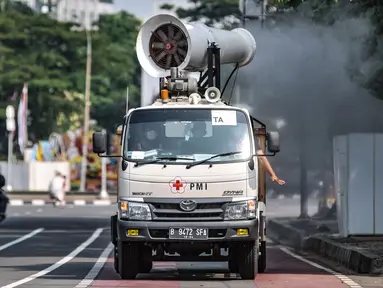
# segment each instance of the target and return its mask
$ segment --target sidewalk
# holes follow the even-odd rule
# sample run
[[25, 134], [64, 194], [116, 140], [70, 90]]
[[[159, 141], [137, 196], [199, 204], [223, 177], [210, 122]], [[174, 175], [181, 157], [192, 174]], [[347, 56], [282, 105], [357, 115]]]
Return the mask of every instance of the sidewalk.
[[310, 219], [306, 220], [302, 220], [295, 218], [285, 218], [281, 219], [272, 219], [267, 222], [268, 235], [271, 239], [285, 245], [290, 246], [298, 250], [305, 250], [317, 254], [334, 261], [355, 272], [365, 274], [378, 275], [383, 274], [383, 237], [349, 237], [345, 238], [338, 235], [337, 220]]
[[[66, 203], [74, 205], [111, 205], [117, 202], [117, 194], [109, 194], [109, 198], [105, 199], [100, 199], [98, 193], [90, 192], [78, 192], [74, 193], [70, 192], [66, 194]], [[49, 197], [48, 192], [34, 192], [8, 192], [7, 195], [10, 200], [9, 206], [33, 205], [44, 205], [53, 203]]]

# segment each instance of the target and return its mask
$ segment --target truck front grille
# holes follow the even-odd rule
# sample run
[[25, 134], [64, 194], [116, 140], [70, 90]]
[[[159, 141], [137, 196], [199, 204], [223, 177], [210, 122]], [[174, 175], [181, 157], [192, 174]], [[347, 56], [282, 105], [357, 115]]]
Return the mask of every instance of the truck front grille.
[[196, 222], [205, 221], [224, 221], [224, 207], [225, 203], [199, 203], [194, 211], [190, 212], [185, 212], [181, 210], [178, 203], [149, 203], [152, 209], [153, 217], [153, 221], [198, 221]]

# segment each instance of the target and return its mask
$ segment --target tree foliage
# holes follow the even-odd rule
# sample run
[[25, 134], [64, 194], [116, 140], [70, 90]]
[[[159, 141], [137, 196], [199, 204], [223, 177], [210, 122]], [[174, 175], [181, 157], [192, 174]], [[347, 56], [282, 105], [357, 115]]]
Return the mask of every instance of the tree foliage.
[[[0, 69], [0, 95], [1, 103], [6, 103], [10, 96], [16, 93], [20, 95], [24, 83], [28, 83], [29, 89], [29, 101], [28, 106], [32, 120], [29, 128], [36, 138], [45, 137], [51, 132], [57, 129], [56, 116], [61, 112], [67, 114], [80, 111], [82, 105], [68, 101], [65, 96], [64, 91], [71, 91], [73, 87], [70, 75], [82, 68], [83, 61], [79, 56], [77, 49], [83, 45], [81, 35], [70, 31], [70, 24], [58, 23], [54, 20], [42, 14], [35, 14], [19, 4], [0, 14], [0, 48], [1, 52]], [[19, 97], [14, 104], [17, 107]], [[15, 9], [20, 7], [24, 8], [19, 10]]]
[[220, 26], [224, 28], [229, 28], [239, 23], [240, 13], [239, 7], [238, 0], [222, 0], [218, 1], [212, 0], [189, 0], [190, 8], [182, 8], [167, 4], [162, 5], [161, 9], [174, 11], [179, 18], [186, 19], [189, 21], [202, 21], [206, 24], [210, 26]]
[[114, 15], [105, 15], [101, 16], [98, 24], [99, 29], [97, 42], [95, 44], [93, 71], [92, 84], [94, 94], [97, 95], [92, 102], [92, 115], [99, 123], [102, 126], [109, 129], [114, 129], [116, 124], [120, 124], [122, 118], [125, 112], [126, 90], [129, 85], [129, 94], [130, 106], [135, 106], [139, 105], [140, 92], [138, 88], [140, 81], [140, 69], [134, 48], [136, 39], [141, 22], [132, 15], [124, 12]]
[[[65, 23], [59, 22], [44, 14], [34, 12], [27, 6], [21, 3], [12, 1], [2, 1], [0, 5], [1, 10], [0, 19], [0, 117], [5, 118], [5, 107], [10, 103], [17, 109], [22, 88], [24, 83], [28, 83], [28, 93], [29, 97], [28, 106], [31, 122], [28, 129], [32, 139], [45, 139], [53, 132], [62, 132], [82, 123], [82, 118], [84, 103], [86, 55], [86, 33], [76, 28], [76, 23]], [[138, 105], [140, 75], [138, 62], [136, 58], [134, 46], [140, 24], [139, 20], [132, 15], [124, 12], [112, 15], [102, 15], [96, 24], [99, 30], [90, 32], [92, 40], [92, 58], [91, 117], [97, 121], [100, 126], [111, 129], [120, 122], [124, 114], [126, 86], [130, 86], [131, 106]]]

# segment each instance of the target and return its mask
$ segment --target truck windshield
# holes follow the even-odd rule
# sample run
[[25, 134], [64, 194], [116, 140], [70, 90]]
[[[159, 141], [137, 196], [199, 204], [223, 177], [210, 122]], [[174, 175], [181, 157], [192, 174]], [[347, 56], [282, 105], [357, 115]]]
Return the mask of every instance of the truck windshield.
[[174, 108], [170, 109], [155, 109], [139, 110], [133, 111], [129, 118], [126, 128], [124, 147], [124, 155], [125, 159], [137, 162], [144, 162], [159, 159], [155, 163], [166, 161], [176, 163], [190, 163], [194, 161], [200, 161], [218, 154], [238, 151], [243, 152], [214, 158], [207, 162], [227, 162], [248, 159], [251, 152], [250, 131], [249, 122], [244, 112], [238, 110], [206, 109], [187, 109]]

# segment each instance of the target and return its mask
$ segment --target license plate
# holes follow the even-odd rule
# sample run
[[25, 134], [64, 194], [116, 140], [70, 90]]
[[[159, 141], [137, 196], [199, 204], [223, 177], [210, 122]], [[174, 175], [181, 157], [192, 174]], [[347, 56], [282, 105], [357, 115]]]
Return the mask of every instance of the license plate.
[[202, 228], [170, 228], [169, 231], [169, 239], [207, 239], [208, 237], [208, 229]]

